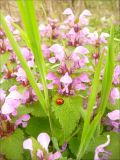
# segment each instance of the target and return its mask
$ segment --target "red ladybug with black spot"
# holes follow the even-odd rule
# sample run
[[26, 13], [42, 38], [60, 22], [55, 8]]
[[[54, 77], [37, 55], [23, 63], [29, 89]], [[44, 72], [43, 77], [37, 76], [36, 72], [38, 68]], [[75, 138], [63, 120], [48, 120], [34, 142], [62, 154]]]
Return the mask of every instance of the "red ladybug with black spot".
[[59, 98], [56, 100], [56, 104], [61, 105], [65, 102], [64, 101], [63, 98]]

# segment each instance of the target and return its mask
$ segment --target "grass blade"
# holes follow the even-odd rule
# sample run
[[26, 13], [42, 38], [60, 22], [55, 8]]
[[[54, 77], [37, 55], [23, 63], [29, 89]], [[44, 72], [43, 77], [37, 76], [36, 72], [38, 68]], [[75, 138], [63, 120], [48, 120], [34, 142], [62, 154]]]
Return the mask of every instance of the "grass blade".
[[86, 134], [88, 130], [90, 124], [90, 120], [93, 109], [93, 107], [95, 103], [98, 90], [99, 83], [100, 79], [100, 74], [102, 66], [103, 59], [104, 57], [104, 53], [102, 54], [97, 67], [96, 70], [93, 81], [92, 86], [92, 90], [89, 98], [87, 111], [86, 112], [84, 123], [83, 130], [82, 134], [81, 143], [78, 153], [78, 157], [79, 157], [81, 153], [80, 154], [81, 150], [81, 146], [84, 140]]
[[115, 58], [115, 54], [113, 48], [114, 50], [114, 28], [112, 25], [111, 29], [109, 43], [108, 49], [107, 62], [106, 62], [104, 74], [102, 84], [101, 100], [101, 101], [98, 112], [101, 111], [102, 113], [103, 115], [107, 104], [110, 91], [112, 84], [113, 75], [114, 69]]
[[107, 105], [109, 95], [112, 83], [112, 77], [114, 69], [114, 57], [115, 55], [113, 51], [114, 41], [114, 29], [115, 28], [111, 27], [110, 38], [109, 42], [108, 51], [107, 59], [105, 67], [104, 75], [102, 83], [102, 89], [101, 93], [102, 93], [101, 101], [98, 112], [94, 119], [91, 123], [89, 128], [87, 129], [89, 130], [86, 130], [85, 136], [82, 137], [85, 139], [81, 140], [81, 144], [79, 149], [78, 156], [77, 155], [78, 160], [80, 160], [84, 154], [92, 138], [93, 137], [96, 130], [97, 126], [100, 122], [101, 118], [105, 111], [105, 109]]
[[28, 47], [31, 48], [30, 43], [26, 34], [22, 28], [20, 27], [18, 27], [20, 26], [14, 23], [11, 24], [19, 31], [22, 38], [25, 42]]
[[[43, 85], [45, 97], [47, 104], [49, 100], [48, 95], [48, 91], [46, 81], [46, 68], [43, 55], [42, 52], [41, 46], [40, 43], [40, 37], [38, 29], [37, 21], [36, 19], [34, 5], [33, 0], [27, 1], [24, 0], [20, 1], [18, 0], [18, 7], [19, 7], [23, 22], [25, 29], [26, 32], [30, 42], [32, 51], [34, 55], [35, 59], [35, 61], [37, 65], [40, 75], [41, 80]], [[48, 107], [47, 105], [46, 107]]]

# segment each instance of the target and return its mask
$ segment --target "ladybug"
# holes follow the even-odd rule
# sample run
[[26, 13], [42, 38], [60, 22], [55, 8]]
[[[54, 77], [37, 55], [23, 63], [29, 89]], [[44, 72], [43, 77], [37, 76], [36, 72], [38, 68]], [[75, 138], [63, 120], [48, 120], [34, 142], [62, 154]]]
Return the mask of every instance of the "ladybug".
[[56, 102], [58, 105], [62, 105], [64, 102], [65, 101], [61, 98], [58, 98], [56, 101]]

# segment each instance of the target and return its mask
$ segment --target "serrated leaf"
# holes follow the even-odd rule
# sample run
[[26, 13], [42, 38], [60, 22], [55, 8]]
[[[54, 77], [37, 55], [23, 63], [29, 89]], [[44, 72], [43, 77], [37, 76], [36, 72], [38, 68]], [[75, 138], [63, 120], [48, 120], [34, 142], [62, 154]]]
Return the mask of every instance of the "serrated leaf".
[[25, 114], [31, 113], [33, 110], [32, 106], [27, 105], [29, 106], [25, 105], [27, 106], [24, 105], [20, 105], [17, 109], [18, 116], [21, 116]]
[[80, 119], [80, 106], [81, 108], [80, 103], [80, 98], [79, 96], [67, 97], [62, 97], [64, 101], [65, 102], [61, 105], [56, 104], [56, 99], [57, 101], [58, 96], [54, 96], [52, 103], [52, 110], [54, 113], [56, 117], [59, 121], [60, 124], [62, 128], [62, 133], [63, 135], [62, 140], [65, 141], [68, 137], [74, 130], [76, 126]]
[[27, 126], [25, 130], [27, 134], [36, 138], [41, 132], [48, 132], [46, 133], [50, 134], [50, 131], [49, 122], [47, 118], [44, 118], [32, 117], [29, 121]]
[[0, 140], [0, 153], [5, 155], [7, 159], [12, 160], [23, 160], [23, 154], [22, 156], [23, 152], [23, 145], [22, 147], [24, 136], [22, 130], [18, 129], [13, 133], [13, 134], [8, 137], [5, 138]]
[[44, 111], [40, 106], [40, 103], [39, 102], [35, 102], [31, 104], [21, 105], [17, 108], [17, 111], [19, 116], [30, 113], [34, 116], [39, 117], [46, 117], [46, 113]]

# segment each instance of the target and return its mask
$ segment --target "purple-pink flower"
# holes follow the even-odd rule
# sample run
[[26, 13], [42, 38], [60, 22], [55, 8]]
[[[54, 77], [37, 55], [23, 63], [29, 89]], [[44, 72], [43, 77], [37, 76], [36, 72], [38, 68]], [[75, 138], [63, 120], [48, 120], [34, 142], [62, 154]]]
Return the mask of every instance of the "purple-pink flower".
[[15, 88], [14, 90], [10, 91], [11, 92], [7, 95], [9, 96], [6, 96], [5, 101], [1, 108], [1, 110], [2, 114], [9, 114], [16, 115], [17, 113], [16, 109], [17, 109], [21, 102], [22, 96]]
[[116, 100], [120, 99], [120, 92], [118, 88], [113, 88], [110, 93], [110, 97], [109, 98], [111, 103], [114, 104], [115, 104]]
[[[110, 143], [110, 135], [107, 135], [107, 142], [98, 146], [95, 150], [94, 160], [108, 160], [108, 159], [111, 154], [111, 153], [105, 150], [104, 148], [108, 146]], [[101, 157], [101, 155], [102, 155], [102, 156]]]
[[27, 122], [30, 118], [30, 115], [28, 114], [24, 114], [26, 115], [22, 115], [19, 119], [16, 120], [15, 124], [16, 126], [23, 125], [21, 126], [25, 128], [27, 126]]
[[[58, 151], [54, 153], [49, 153], [48, 148], [50, 142], [50, 138], [48, 134], [46, 133], [40, 133], [37, 138], [37, 140], [41, 147], [37, 149], [37, 153], [35, 153], [38, 158], [45, 160], [55, 160], [61, 158], [61, 153]], [[30, 150], [31, 154], [32, 157], [32, 151], [34, 151], [34, 148], [32, 144], [33, 143], [31, 138], [26, 139], [23, 143], [23, 148], [26, 149]]]

